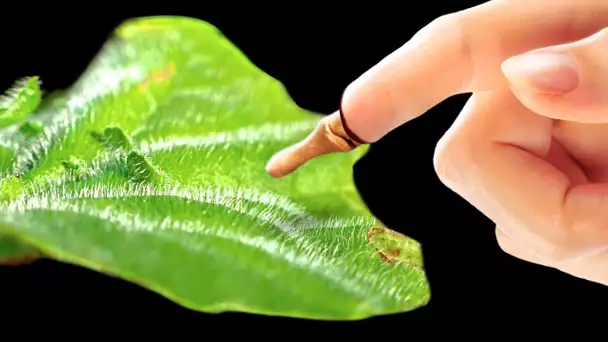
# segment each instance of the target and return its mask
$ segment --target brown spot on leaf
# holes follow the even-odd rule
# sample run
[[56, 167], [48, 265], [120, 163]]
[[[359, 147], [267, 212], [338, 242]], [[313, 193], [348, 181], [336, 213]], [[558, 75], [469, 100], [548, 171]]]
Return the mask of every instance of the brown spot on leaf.
[[389, 263], [394, 263], [394, 260], [388, 257], [388, 256], [383, 249], [376, 246], [373, 244], [372, 240], [375, 236], [382, 233], [389, 232], [386, 228], [378, 227], [374, 227], [368, 231], [368, 242], [373, 245], [376, 250], [381, 258], [386, 262]]
[[39, 256], [26, 256], [28, 257], [16, 258], [12, 259], [0, 260], [0, 266], [20, 266], [33, 263], [35, 261], [39, 259]]
[[398, 232], [382, 227], [375, 226], [368, 231], [367, 241], [375, 248], [382, 260], [390, 264], [397, 263], [404, 263], [412, 267], [421, 268], [422, 266], [422, 258], [421, 251], [416, 241]]

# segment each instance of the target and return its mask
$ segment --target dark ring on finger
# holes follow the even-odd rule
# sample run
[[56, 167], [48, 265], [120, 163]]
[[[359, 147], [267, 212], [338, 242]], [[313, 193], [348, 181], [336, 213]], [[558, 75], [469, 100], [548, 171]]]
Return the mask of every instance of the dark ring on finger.
[[369, 144], [371, 143], [365, 141], [357, 136], [347, 125], [343, 110], [342, 105], [344, 94], [344, 92], [343, 92], [340, 99], [339, 110], [339, 112], [342, 124], [344, 130], [351, 140], [355, 141], [359, 144]]

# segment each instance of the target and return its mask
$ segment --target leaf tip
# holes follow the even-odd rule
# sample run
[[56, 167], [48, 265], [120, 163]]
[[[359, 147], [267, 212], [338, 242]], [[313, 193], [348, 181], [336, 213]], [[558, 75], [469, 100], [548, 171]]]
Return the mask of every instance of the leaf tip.
[[143, 32], [155, 32], [172, 30], [170, 31], [186, 28], [194, 28], [198, 29], [207, 27], [215, 29], [214, 26], [206, 22], [195, 18], [179, 16], [148, 16], [146, 17], [132, 18], [124, 22], [115, 30], [115, 34], [119, 37], [125, 39], [131, 39], [137, 36]]
[[408, 266], [418, 268], [424, 268], [423, 259], [420, 244], [416, 241], [400, 233], [381, 226], [375, 226], [368, 231], [368, 242], [375, 248], [382, 260], [388, 263], [402, 263]]

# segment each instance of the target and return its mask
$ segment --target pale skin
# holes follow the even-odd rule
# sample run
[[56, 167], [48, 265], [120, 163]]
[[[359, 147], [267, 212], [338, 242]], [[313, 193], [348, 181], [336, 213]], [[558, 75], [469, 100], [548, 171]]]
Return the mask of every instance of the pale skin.
[[445, 99], [456, 94], [473, 94], [453, 125], [437, 144], [434, 160], [435, 170], [443, 183], [477, 208], [495, 223], [498, 244], [505, 252], [524, 260], [560, 270], [577, 277], [608, 285], [608, 0], [494, 0], [475, 7], [439, 18], [421, 30], [408, 42], [347, 87], [342, 100], [343, 121], [337, 112], [325, 118], [306, 140], [279, 153], [268, 162], [267, 171], [275, 177], [286, 176], [307, 161], [322, 154], [350, 151], [361, 143], [373, 143], [397, 127], [421, 115]]

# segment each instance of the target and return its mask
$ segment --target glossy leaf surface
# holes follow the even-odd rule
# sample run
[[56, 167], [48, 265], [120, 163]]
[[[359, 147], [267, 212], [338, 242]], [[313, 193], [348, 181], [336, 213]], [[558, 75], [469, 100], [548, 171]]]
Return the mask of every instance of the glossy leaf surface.
[[266, 174], [263, 166], [274, 153], [308, 135], [321, 116], [295, 106], [280, 83], [258, 69], [209, 24], [189, 18], [153, 17], [132, 20], [122, 25], [77, 83], [70, 89], [48, 100], [30, 117], [0, 130], [0, 166], [4, 170], [1, 182], [0, 235], [13, 236], [30, 245], [19, 245], [13, 240], [0, 238], [0, 259], [10, 259], [11, 248], [20, 247], [36, 255], [36, 249], [50, 257], [119, 276], [160, 293], [189, 308], [208, 312], [235, 311], [324, 319], [353, 319], [408, 310], [427, 303], [429, 292], [417, 243], [393, 232], [383, 238], [373, 228], [379, 226], [358, 195], [352, 179], [352, 166], [365, 150], [319, 157], [286, 178], [274, 179]]

